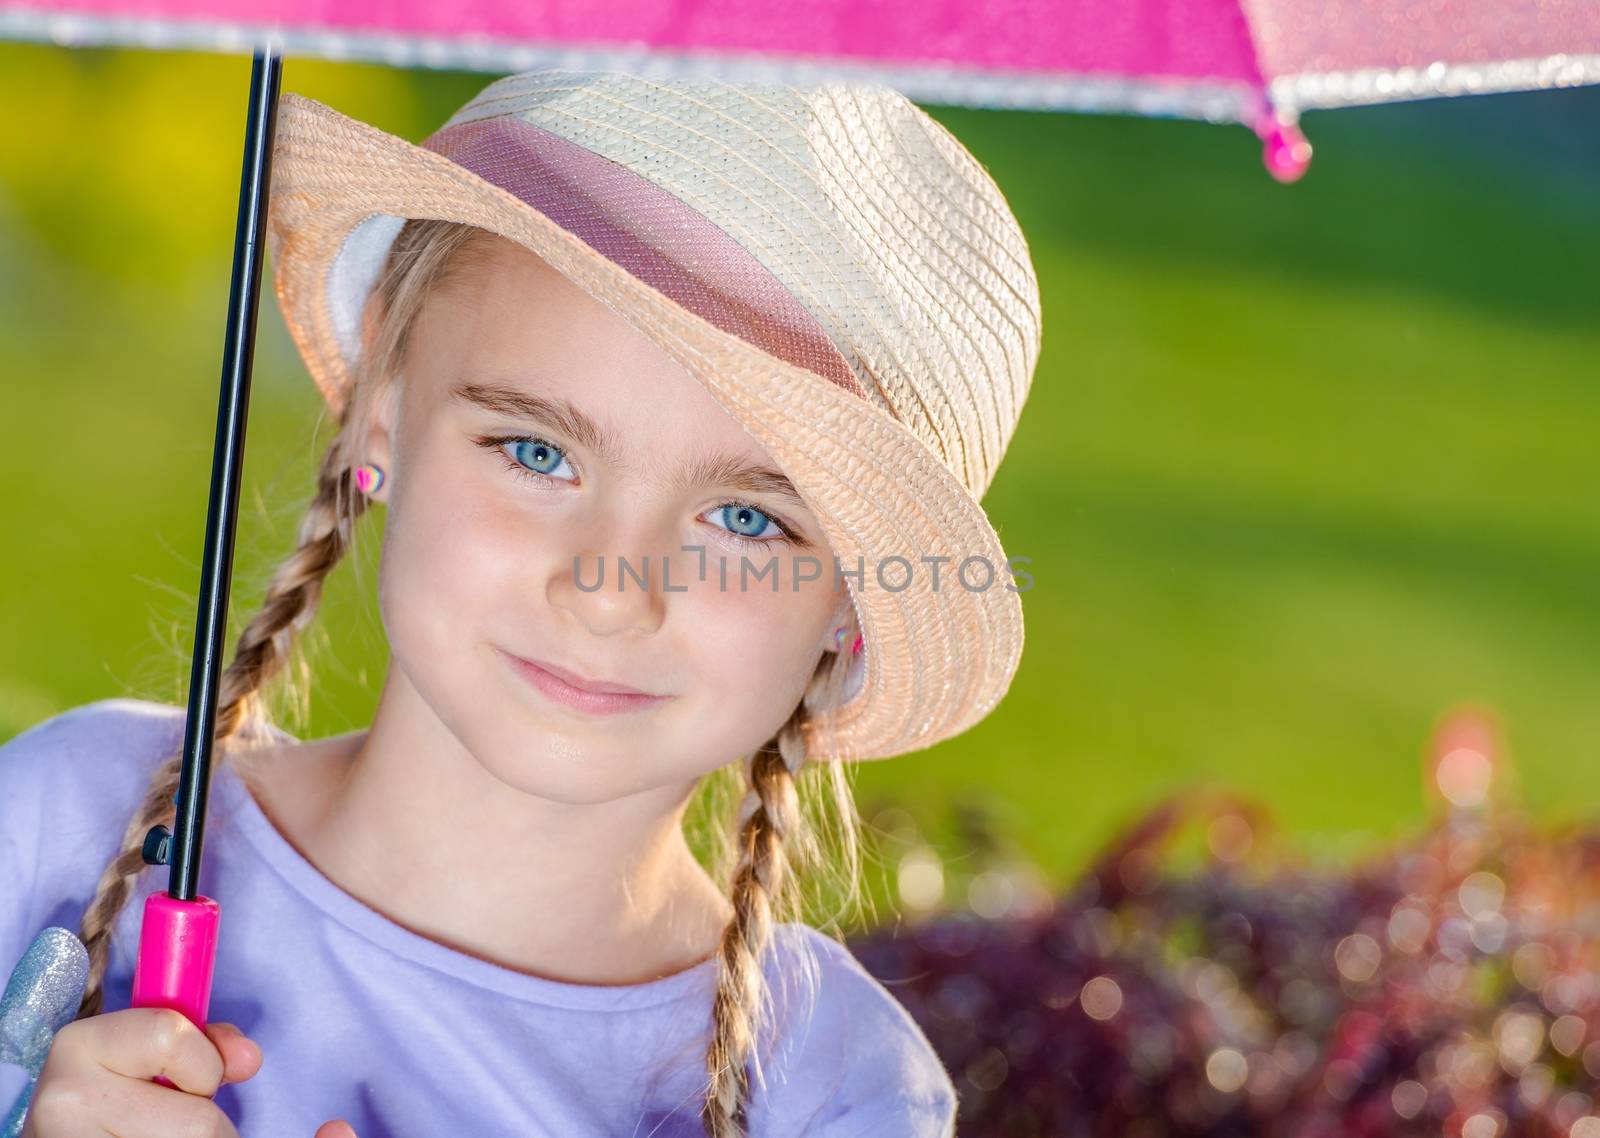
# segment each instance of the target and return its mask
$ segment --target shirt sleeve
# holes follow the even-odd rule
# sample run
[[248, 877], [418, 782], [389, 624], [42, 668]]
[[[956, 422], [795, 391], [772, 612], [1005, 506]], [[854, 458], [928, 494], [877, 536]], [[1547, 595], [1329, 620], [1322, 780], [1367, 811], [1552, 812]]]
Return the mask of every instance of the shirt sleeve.
[[858, 1056], [858, 1077], [846, 1081], [845, 1088], [854, 1088], [860, 1096], [848, 1095], [813, 1133], [819, 1138], [954, 1138], [958, 1096], [946, 1070], [919, 1029], [912, 1025], [916, 1038], [879, 1035], [875, 1041], [876, 1053], [870, 1058]]
[[115, 853], [156, 763], [180, 744], [184, 716], [181, 708], [131, 699], [109, 699], [79, 706], [39, 723], [0, 746], [0, 850], [6, 860], [0, 886], [0, 976], [7, 977], [38, 933], [53, 924], [76, 930], [103, 869]]
[[[185, 716], [182, 708], [140, 700], [119, 698], [85, 704], [42, 721], [0, 745], [0, 924], [0, 983], [5, 983], [40, 931], [55, 925], [77, 933], [85, 908], [108, 861], [115, 854], [154, 767], [181, 744]], [[19, 1066], [0, 1063], [0, 1115], [9, 1110], [26, 1082], [26, 1071]]]
[[41, 768], [48, 760], [44, 757], [58, 741], [71, 711], [35, 725], [0, 746], [0, 848], [4, 854], [4, 882], [0, 892], [0, 973], [8, 977], [39, 930], [27, 928], [36, 886], [40, 820], [39, 807]]
[[797, 1058], [773, 1115], [774, 1132], [788, 1134], [793, 1127], [807, 1138], [950, 1138], [954, 1133], [958, 1102], [956, 1089], [941, 1059], [907, 1009], [839, 943], [815, 933], [811, 940], [823, 965], [818, 997]]
[[[40, 839], [42, 785], [51, 752], [59, 746], [64, 733], [72, 730], [74, 710], [41, 722], [0, 746], [0, 853], [4, 859], [0, 895], [0, 982], [7, 982], [24, 953], [44, 926], [34, 927], [34, 911], [40, 896], [37, 885]], [[20, 1066], [0, 1063], [0, 1113], [9, 1111], [24, 1089], [28, 1073]]]

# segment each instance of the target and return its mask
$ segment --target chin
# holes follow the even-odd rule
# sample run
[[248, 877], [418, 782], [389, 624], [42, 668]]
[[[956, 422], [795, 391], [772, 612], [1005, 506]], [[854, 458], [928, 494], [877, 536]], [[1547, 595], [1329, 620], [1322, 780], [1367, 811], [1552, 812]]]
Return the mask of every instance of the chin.
[[481, 766], [497, 780], [523, 793], [543, 800], [574, 806], [602, 805], [681, 781], [688, 782], [695, 776], [677, 779], [670, 772], [641, 766], [641, 744], [634, 740], [583, 740], [539, 722], [508, 733], [505, 737], [485, 741], [484, 747], [468, 747]]

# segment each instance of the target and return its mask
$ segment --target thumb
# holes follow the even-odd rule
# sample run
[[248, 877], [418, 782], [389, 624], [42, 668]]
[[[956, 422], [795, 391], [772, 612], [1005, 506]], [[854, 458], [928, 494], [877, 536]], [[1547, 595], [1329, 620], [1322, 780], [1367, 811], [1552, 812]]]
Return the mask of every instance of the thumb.
[[358, 1138], [355, 1131], [350, 1124], [342, 1120], [327, 1121], [317, 1129], [313, 1138]]
[[260, 1048], [235, 1025], [225, 1022], [214, 1022], [206, 1026], [205, 1033], [216, 1047], [224, 1062], [223, 1083], [237, 1083], [253, 1077], [259, 1069], [262, 1059]]

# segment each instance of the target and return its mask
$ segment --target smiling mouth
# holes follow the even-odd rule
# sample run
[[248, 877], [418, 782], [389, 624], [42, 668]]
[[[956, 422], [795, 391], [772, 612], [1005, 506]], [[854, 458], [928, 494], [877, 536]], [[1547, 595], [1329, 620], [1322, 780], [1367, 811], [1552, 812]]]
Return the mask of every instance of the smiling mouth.
[[656, 705], [672, 697], [647, 693], [616, 684], [596, 684], [588, 687], [589, 682], [554, 666], [532, 661], [501, 651], [518, 675], [547, 698], [564, 706], [591, 713], [610, 714], [639, 710]]

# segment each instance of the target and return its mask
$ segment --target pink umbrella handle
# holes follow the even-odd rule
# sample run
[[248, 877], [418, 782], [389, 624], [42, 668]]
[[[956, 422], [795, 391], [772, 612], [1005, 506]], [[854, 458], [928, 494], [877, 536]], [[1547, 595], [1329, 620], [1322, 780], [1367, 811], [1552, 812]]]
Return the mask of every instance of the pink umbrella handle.
[[1312, 156], [1312, 147], [1299, 128], [1296, 118], [1281, 114], [1268, 107], [1261, 112], [1254, 125], [1255, 132], [1263, 142], [1263, 161], [1269, 173], [1281, 183], [1294, 182], [1305, 174]]
[[[193, 901], [179, 901], [164, 891], [147, 896], [131, 998], [132, 1007], [165, 1007], [178, 1010], [203, 1031], [206, 1025], [214, 968], [221, 906], [209, 897], [199, 896]], [[174, 1085], [163, 1076], [155, 1076], [155, 1081], [167, 1086]]]

